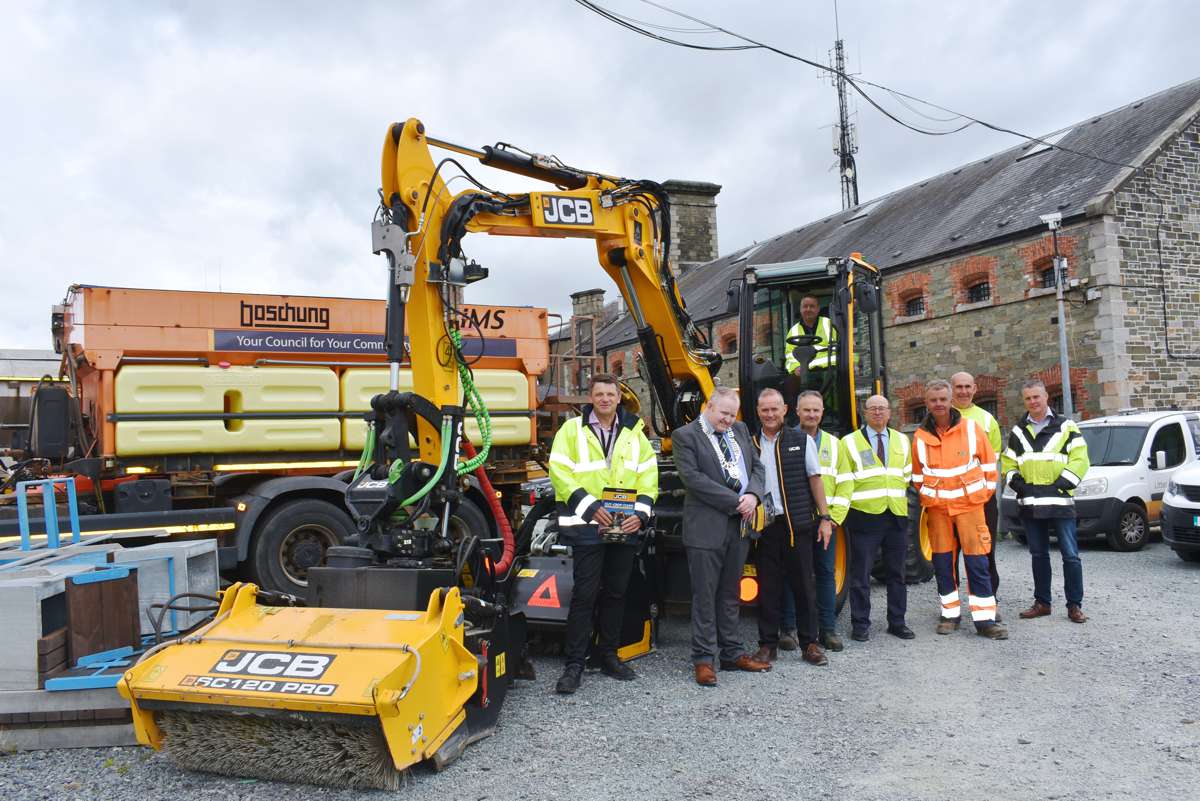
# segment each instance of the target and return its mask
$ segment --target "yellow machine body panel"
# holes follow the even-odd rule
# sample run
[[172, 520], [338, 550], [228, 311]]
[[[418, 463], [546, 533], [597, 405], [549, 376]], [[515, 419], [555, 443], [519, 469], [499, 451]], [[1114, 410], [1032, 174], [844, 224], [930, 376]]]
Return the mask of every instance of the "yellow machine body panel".
[[339, 388], [336, 374], [326, 367], [262, 367], [232, 366], [225, 368], [194, 365], [127, 365], [118, 369], [115, 380], [115, 404], [117, 413], [251, 412], [336, 411], [339, 407]]
[[339, 421], [335, 419], [284, 419], [280, 420], [245, 420], [236, 426], [227, 426], [222, 420], [119, 422], [116, 427], [116, 451], [119, 456], [153, 456], [170, 454], [272, 452], [305, 452], [338, 450], [341, 438]]
[[289, 715], [345, 715], [378, 718], [397, 771], [431, 756], [465, 719], [464, 707], [479, 682], [477, 660], [463, 645], [464, 621], [458, 589], [434, 592], [425, 611], [364, 610], [262, 606], [256, 603], [257, 588], [251, 584], [234, 584], [226, 591], [213, 623], [149, 655], [126, 673], [117, 689], [132, 705], [135, 730], [140, 742], [158, 749], [164, 745], [164, 734], [156, 718], [157, 710], [176, 708], [245, 714], [286, 710]]

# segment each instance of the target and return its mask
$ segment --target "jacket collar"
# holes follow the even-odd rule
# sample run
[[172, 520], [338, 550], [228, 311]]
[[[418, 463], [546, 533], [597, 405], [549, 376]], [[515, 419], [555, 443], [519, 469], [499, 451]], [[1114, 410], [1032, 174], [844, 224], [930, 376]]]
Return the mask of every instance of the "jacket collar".
[[[629, 412], [622, 406], [618, 406], [616, 410], [616, 425], [621, 428], [629, 429], [633, 429], [641, 422], [641, 418]], [[581, 409], [581, 415], [584, 425], [588, 427], [593, 410], [592, 404], [585, 404]]]
[[[931, 413], [927, 413], [920, 427], [930, 434], [939, 439], [936, 423]], [[959, 424], [963, 417], [960, 411], [953, 407], [950, 407], [950, 424], [947, 430], [952, 429]]]

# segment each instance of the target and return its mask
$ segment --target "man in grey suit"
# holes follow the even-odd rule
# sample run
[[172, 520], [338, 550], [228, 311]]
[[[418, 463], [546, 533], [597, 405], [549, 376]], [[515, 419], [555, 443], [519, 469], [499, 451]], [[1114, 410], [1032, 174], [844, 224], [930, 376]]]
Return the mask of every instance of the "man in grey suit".
[[714, 664], [718, 657], [721, 670], [770, 671], [771, 665], [752, 658], [738, 639], [739, 605], [738, 588], [750, 542], [741, 534], [741, 522], [751, 520], [764, 492], [764, 469], [745, 424], [735, 421], [739, 405], [737, 391], [719, 386], [709, 399], [700, 418], [675, 431], [672, 437], [674, 460], [686, 490], [683, 520], [683, 542], [687, 554], [692, 590], [692, 656], [697, 684], [715, 687], [717, 680]]

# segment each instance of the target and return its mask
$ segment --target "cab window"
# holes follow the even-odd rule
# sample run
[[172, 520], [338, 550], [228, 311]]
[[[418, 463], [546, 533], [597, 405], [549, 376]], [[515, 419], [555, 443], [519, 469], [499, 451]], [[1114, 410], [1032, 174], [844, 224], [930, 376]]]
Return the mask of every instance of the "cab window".
[[1186, 457], [1186, 447], [1182, 425], [1176, 421], [1163, 426], [1156, 432], [1151, 447], [1149, 458], [1151, 467], [1157, 469], [1157, 453], [1162, 452], [1166, 453], [1166, 463], [1165, 468], [1172, 468], [1182, 464]]

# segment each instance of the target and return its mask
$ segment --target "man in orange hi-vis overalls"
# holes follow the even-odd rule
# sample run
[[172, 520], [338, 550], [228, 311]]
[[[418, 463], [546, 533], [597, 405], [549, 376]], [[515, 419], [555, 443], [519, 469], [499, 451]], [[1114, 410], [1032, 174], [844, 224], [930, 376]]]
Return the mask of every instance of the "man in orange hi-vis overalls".
[[913, 438], [912, 480], [919, 494], [933, 551], [933, 562], [941, 605], [941, 617], [936, 629], [938, 634], [949, 634], [960, 626], [961, 611], [956, 570], [958, 548], [963, 551], [968, 583], [969, 606], [977, 634], [992, 639], [1007, 639], [1008, 633], [1004, 626], [996, 622], [996, 603], [991, 583], [987, 556], [991, 546], [991, 537], [985, 515], [985, 505], [995, 492], [997, 476], [996, 455], [985, 433], [977, 423], [963, 416], [950, 405], [951, 387], [947, 381], [935, 380], [926, 384], [925, 403], [928, 412]]

